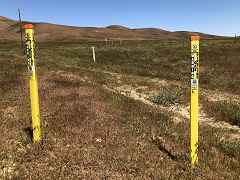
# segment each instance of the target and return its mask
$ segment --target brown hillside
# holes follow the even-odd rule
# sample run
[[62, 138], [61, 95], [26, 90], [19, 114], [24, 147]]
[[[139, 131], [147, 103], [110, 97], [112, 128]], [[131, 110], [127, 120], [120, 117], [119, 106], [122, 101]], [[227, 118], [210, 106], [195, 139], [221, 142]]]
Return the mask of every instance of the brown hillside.
[[189, 36], [194, 35], [200, 35], [200, 36], [205, 38], [206, 39], [210, 38], [212, 39], [214, 37], [220, 37], [218, 36], [212, 35], [203, 33], [195, 32], [181, 31], [177, 31], [170, 33], [174, 35], [173, 36], [180, 38], [189, 38]]
[[143, 34], [147, 34], [152, 36], [155, 37], [172, 37], [172, 33], [169, 31], [159, 29], [155, 28], [142, 28], [140, 29], [135, 29], [136, 32], [139, 32]]
[[[14, 21], [5, 17], [1, 16], [0, 17], [0, 42], [5, 41], [18, 41], [19, 37], [20, 37], [19, 34], [18, 34], [20, 30], [19, 25], [18, 28], [15, 28], [15, 32], [10, 30], [8, 29], [12, 29], [10, 28], [19, 22], [15, 21]], [[17, 30], [18, 32], [17, 34], [16, 32]]]
[[131, 29], [123, 26], [117, 25], [109, 25], [111, 26], [107, 26], [106, 28], [111, 29], [124, 30], [129, 30]]
[[4, 30], [12, 25], [16, 23], [16, 21], [14, 21], [5, 17], [1, 16], [0, 17], [0, 30]]
[[[35, 40], [42, 42], [61, 41], [65, 42], [70, 41], [102, 41], [106, 39], [113, 40], [121, 38], [122, 39], [134, 40], [155, 39], [169, 39], [182, 38], [186, 38], [196, 33], [190, 32], [172, 32], [155, 28], [150, 28], [132, 29], [125, 27], [117, 25], [112, 25], [105, 28], [91, 27], [78, 27], [61, 25], [46, 23], [42, 23], [36, 22], [38, 23], [33, 23], [35, 26]], [[15, 21], [2, 16], [0, 16], [0, 41], [20, 41], [20, 25], [18, 21]], [[209, 38], [213, 36], [211, 35], [201, 33], [197, 33], [201, 35], [205, 38]], [[22, 22], [23, 25], [29, 22]]]

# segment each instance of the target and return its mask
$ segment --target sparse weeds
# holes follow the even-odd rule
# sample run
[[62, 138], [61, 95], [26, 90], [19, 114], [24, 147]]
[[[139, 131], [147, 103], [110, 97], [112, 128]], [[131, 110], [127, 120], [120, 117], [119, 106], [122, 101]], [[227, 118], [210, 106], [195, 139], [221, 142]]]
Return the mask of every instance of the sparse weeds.
[[140, 173], [141, 173], [144, 168], [146, 165], [146, 161], [145, 157], [141, 155], [136, 152], [132, 152], [134, 153], [127, 153], [123, 155], [122, 156], [120, 160], [120, 163], [123, 171], [124, 171], [131, 174]]
[[233, 158], [234, 158], [238, 159], [239, 163], [239, 167], [240, 165], [240, 153], [239, 148], [240, 150], [240, 145], [237, 139], [235, 141], [231, 142], [228, 141], [230, 140], [225, 140], [221, 139], [223, 140], [219, 140], [217, 144], [219, 145], [217, 146], [223, 150], [221, 151], [223, 151], [229, 156]]
[[211, 116], [215, 116], [218, 121], [224, 121], [230, 123], [230, 124], [240, 126], [240, 104], [238, 101], [231, 99], [227, 99], [225, 100], [218, 101], [214, 102], [206, 101], [204, 104], [204, 108], [207, 113]]
[[[13, 91], [14, 88], [23, 81], [23, 77], [22, 74], [25, 69], [27, 72], [27, 64], [25, 67], [23, 63], [19, 62], [13, 62], [12, 60], [6, 59], [0, 59], [0, 64], [1, 68], [0, 77], [1, 78], [0, 83], [1, 88], [0, 89], [0, 94], [2, 95], [7, 93], [11, 91]], [[27, 73], [26, 74], [27, 76]]]
[[201, 83], [206, 84], [212, 84], [213, 86], [216, 85], [222, 81], [219, 78], [220, 74], [221, 76], [221, 71], [220, 73], [219, 69], [215, 68], [207, 71], [203, 71], [201, 74], [201, 79], [200, 77]]
[[138, 120], [134, 122], [133, 122], [131, 126], [133, 130], [143, 137], [149, 139], [150, 141], [152, 137], [155, 136], [162, 136], [171, 132], [172, 120], [172, 114], [171, 114], [167, 112], [165, 114], [161, 116], [161, 119], [160, 119], [158, 114], [154, 114], [157, 116], [143, 117]]
[[[219, 89], [239, 94], [240, 81], [239, 78], [239, 56], [240, 58], [239, 50], [240, 46], [219, 46], [217, 47], [202, 47], [200, 53], [200, 73], [199, 75], [200, 83], [203, 83], [205, 88], [212, 89]], [[201, 72], [202, 68], [206, 69]]]
[[229, 99], [231, 100], [226, 100], [217, 102], [213, 104], [212, 108], [216, 114], [218, 118], [224, 121], [226, 121], [234, 125], [236, 125], [240, 126], [240, 103], [236, 101]]
[[57, 87], [63, 87], [68, 88], [79, 87], [81, 83], [82, 82], [77, 81], [73, 81], [64, 79], [55, 79], [54, 82]]
[[175, 63], [180, 61], [180, 58], [178, 57], [172, 57], [167, 59], [169, 60], [167, 61]]
[[240, 83], [239, 79], [235, 79], [231, 77], [228, 77], [228, 75], [221, 71], [216, 67], [216, 68], [210, 70], [204, 71], [201, 74], [200, 79], [200, 83], [201, 83], [206, 87], [210, 89], [215, 89], [220, 87], [220, 85], [222, 89], [234, 92], [237, 92], [240, 87]]

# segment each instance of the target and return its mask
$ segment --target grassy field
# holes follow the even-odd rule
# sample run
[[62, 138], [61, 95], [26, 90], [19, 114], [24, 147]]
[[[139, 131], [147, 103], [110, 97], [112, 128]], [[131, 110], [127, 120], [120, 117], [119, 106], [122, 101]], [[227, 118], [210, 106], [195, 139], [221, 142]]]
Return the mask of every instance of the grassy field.
[[[226, 45], [210, 44], [203, 44], [200, 48], [199, 133], [199, 163], [194, 169], [190, 168], [189, 148], [190, 138], [189, 108], [190, 48], [188, 42], [164, 46], [152, 41], [139, 42], [135, 41], [120, 45], [115, 43], [106, 45], [94, 43], [36, 43], [36, 61], [37, 61], [42, 134], [42, 142], [33, 145], [31, 138], [31, 114], [26, 56], [21, 48], [20, 44], [10, 43], [0, 44], [0, 84], [1, 116], [0, 179], [238, 179], [240, 164], [240, 73], [239, 69], [240, 55], [240, 46], [231, 44]], [[96, 63], [92, 59], [91, 45], [95, 45]]]

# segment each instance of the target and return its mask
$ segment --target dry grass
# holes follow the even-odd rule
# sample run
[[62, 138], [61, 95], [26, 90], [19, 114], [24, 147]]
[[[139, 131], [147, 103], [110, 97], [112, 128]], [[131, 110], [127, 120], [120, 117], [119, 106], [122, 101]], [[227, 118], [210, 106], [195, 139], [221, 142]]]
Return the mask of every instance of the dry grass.
[[[31, 140], [31, 119], [29, 99], [28, 78], [25, 55], [22, 55], [18, 44], [1, 44], [1, 88], [1, 119], [0, 126], [2, 134], [0, 141], [0, 178], [5, 179], [238, 179], [240, 166], [239, 143], [239, 129], [214, 127], [204, 123], [199, 125], [199, 164], [192, 170], [189, 166], [189, 119], [176, 112], [168, 110], [172, 107], [188, 106], [187, 99], [167, 108], [156, 105], [147, 104], [125, 93], [110, 90], [119, 87], [128, 87], [141, 95], [150, 98], [161, 89], [171, 90], [171, 87], [184, 89], [188, 89], [188, 48], [172, 51], [168, 48], [162, 48], [149, 44], [145, 47], [141, 46], [105, 47], [96, 49], [97, 64], [93, 64], [90, 48], [80, 44], [52, 44], [38, 44], [36, 51], [36, 57], [38, 61], [38, 74], [42, 132], [43, 136], [42, 141], [38, 144], [33, 144]], [[214, 96], [213, 88], [217, 87], [220, 94], [229, 93], [239, 97], [238, 85], [230, 88], [227, 81], [219, 86], [210, 81], [201, 86], [203, 90], [207, 89], [208, 95]], [[203, 47], [202, 61], [201, 65], [207, 71], [212, 71], [208, 61], [212, 56], [213, 51], [220, 57], [224, 58], [225, 56], [212, 47], [212, 51], [207, 53]], [[224, 67], [217, 65], [222, 71], [227, 70], [223, 76], [228, 77], [232, 75], [229, 71], [236, 62], [231, 62], [232, 66]], [[207, 107], [207, 96], [200, 98], [201, 106]], [[235, 59], [239, 47], [233, 49]], [[230, 52], [227, 57], [232, 60], [231, 54]], [[123, 92], [130, 89], [119, 89]], [[239, 82], [236, 77], [234, 81]], [[176, 117], [180, 121], [175, 121]]]

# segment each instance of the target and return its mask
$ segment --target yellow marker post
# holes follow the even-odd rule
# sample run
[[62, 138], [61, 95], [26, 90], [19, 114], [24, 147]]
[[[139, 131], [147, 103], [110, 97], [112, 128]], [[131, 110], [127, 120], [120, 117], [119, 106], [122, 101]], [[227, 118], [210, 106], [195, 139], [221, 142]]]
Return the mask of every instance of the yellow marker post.
[[190, 37], [191, 43], [191, 88], [190, 117], [190, 138], [191, 158], [191, 164], [193, 165], [196, 163], [198, 163], [198, 88], [199, 68], [199, 43], [200, 37], [198, 36], [192, 36]]
[[95, 53], [94, 47], [92, 46], [93, 59], [94, 63], [96, 62]]
[[30, 89], [31, 106], [32, 114], [32, 119], [33, 137], [33, 141], [36, 142], [40, 140], [41, 140], [40, 118], [39, 106], [38, 89], [38, 88], [36, 72], [36, 67], [34, 55], [34, 47], [35, 49], [34, 42], [34, 26], [31, 24], [27, 24], [25, 25], [26, 43], [26, 48], [28, 64], [29, 79]]

